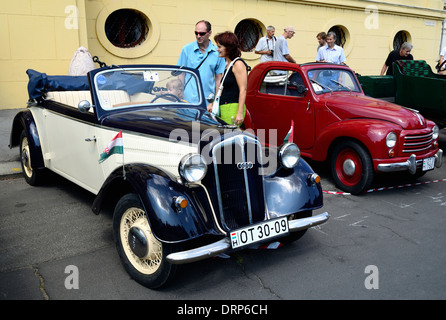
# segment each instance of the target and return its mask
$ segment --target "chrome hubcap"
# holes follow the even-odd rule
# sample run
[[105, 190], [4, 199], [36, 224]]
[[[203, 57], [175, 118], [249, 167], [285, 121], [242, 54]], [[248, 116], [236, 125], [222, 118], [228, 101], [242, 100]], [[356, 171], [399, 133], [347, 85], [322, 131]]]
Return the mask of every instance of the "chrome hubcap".
[[348, 176], [353, 176], [355, 172], [356, 168], [354, 161], [350, 160], [352, 159], [348, 159], [344, 161], [343, 165], [343, 169], [344, 173]]

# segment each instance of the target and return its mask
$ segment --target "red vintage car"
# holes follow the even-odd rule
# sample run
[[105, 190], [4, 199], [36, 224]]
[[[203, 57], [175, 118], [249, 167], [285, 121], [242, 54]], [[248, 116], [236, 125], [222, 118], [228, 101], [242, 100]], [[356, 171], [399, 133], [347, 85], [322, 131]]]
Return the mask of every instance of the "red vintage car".
[[415, 178], [422, 176], [428, 171], [442, 166], [442, 151], [438, 146], [439, 128], [431, 121], [424, 118], [418, 111], [410, 109], [381, 100], [365, 96], [355, 74], [349, 67], [326, 63], [295, 64], [280, 62], [259, 63], [249, 74], [247, 98], [246, 104], [250, 115], [246, 125], [255, 130], [257, 135], [263, 137], [265, 144], [276, 145], [282, 143], [289, 132], [293, 122], [293, 142], [299, 146], [302, 155], [314, 161], [328, 161], [337, 186], [344, 191], [355, 194], [365, 191], [372, 183], [375, 173], [406, 171]]

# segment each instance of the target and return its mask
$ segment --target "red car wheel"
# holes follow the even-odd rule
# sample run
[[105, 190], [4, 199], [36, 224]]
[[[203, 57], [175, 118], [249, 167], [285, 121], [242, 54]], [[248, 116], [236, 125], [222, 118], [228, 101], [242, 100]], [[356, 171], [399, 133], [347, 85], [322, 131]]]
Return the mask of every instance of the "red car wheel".
[[336, 146], [332, 155], [331, 164], [331, 169], [335, 182], [342, 190], [353, 194], [357, 194], [369, 187], [373, 179], [373, 166], [371, 158], [367, 150], [363, 146], [356, 142], [352, 141], [343, 141]]

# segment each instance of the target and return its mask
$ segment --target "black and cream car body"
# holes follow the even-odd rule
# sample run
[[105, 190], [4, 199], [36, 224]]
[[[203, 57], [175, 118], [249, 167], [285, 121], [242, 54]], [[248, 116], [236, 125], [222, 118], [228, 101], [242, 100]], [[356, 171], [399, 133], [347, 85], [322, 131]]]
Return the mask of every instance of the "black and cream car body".
[[[299, 238], [310, 227], [324, 223], [330, 217], [327, 212], [313, 216], [313, 211], [323, 206], [322, 192], [318, 176], [300, 156], [299, 148], [294, 143], [285, 143], [279, 148], [266, 149], [252, 133], [226, 123], [207, 112], [199, 75], [196, 70], [177, 66], [137, 65], [105, 67], [91, 71], [86, 77], [51, 76], [31, 70], [26, 71], [30, 79], [28, 86], [29, 98], [28, 107], [17, 114], [13, 120], [10, 147], [19, 146], [24, 177], [30, 185], [43, 183], [49, 169], [91, 192], [96, 196], [91, 210], [98, 214], [104, 205], [113, 205], [113, 231], [119, 255], [126, 270], [136, 281], [150, 288], [160, 287], [173, 276], [176, 266], [278, 239], [283, 242]], [[167, 90], [168, 82], [178, 78], [187, 89], [196, 88], [200, 100], [189, 102]], [[104, 161], [99, 161], [101, 154], [119, 133], [123, 153], [111, 154]]]

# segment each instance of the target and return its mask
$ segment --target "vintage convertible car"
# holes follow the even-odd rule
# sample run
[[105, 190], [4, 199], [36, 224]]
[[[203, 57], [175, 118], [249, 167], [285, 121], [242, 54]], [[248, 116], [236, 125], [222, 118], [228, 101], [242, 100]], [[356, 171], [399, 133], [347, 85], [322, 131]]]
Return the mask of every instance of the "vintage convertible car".
[[[113, 66], [93, 70], [85, 77], [51, 76], [31, 70], [27, 71], [30, 79], [28, 89], [30, 97], [28, 108], [18, 113], [13, 122], [10, 147], [19, 146], [24, 176], [28, 184], [35, 185], [43, 182], [48, 169], [72, 181], [96, 195], [92, 209], [97, 214], [105, 204], [114, 206], [113, 229], [117, 249], [125, 269], [136, 281], [150, 288], [160, 287], [171, 279], [178, 264], [187, 263], [279, 239], [283, 242], [299, 239], [309, 227], [325, 223], [330, 215], [326, 212], [313, 216], [313, 210], [323, 207], [320, 178], [300, 156], [298, 146], [288, 142], [277, 148], [265, 148], [252, 133], [227, 124], [207, 112], [199, 76], [196, 70], [177, 66], [142, 65], [138, 66]], [[188, 90], [198, 90], [199, 101], [186, 101], [183, 97], [184, 86]]]
[[365, 96], [354, 72], [346, 66], [324, 63], [295, 64], [279, 62], [259, 63], [249, 74], [246, 104], [251, 116], [251, 127], [255, 130], [258, 137], [263, 137], [268, 144], [274, 145], [283, 140], [293, 122], [294, 132], [294, 142], [299, 146], [302, 155], [315, 161], [329, 161], [333, 177], [338, 187], [344, 191], [354, 194], [362, 193], [371, 185], [375, 173], [384, 173], [398, 171], [407, 171], [414, 177], [419, 177], [429, 171], [442, 165], [442, 151], [438, 146], [439, 129], [434, 122], [425, 119], [419, 112], [380, 100]]

